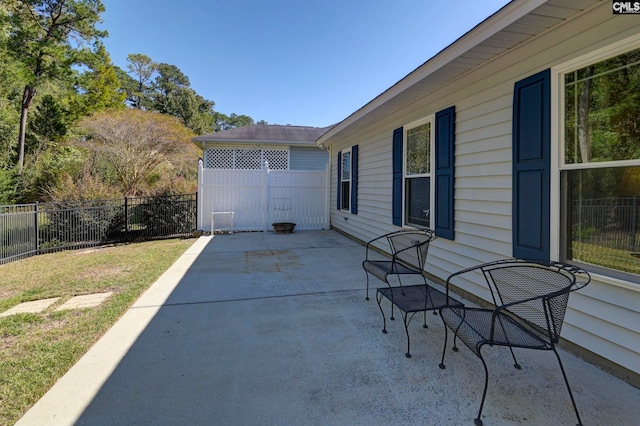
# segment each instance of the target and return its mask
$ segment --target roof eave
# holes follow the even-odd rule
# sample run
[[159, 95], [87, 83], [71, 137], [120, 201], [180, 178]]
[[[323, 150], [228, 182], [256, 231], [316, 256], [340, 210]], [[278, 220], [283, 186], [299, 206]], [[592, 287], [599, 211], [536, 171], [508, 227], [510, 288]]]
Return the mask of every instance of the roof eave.
[[208, 138], [204, 136], [192, 138], [192, 141], [197, 145], [204, 149], [203, 147], [218, 144], [229, 144], [252, 145], [257, 145], [284, 146], [282, 145], [291, 146], [316, 146], [315, 141], [290, 141], [268, 140], [248, 140]]

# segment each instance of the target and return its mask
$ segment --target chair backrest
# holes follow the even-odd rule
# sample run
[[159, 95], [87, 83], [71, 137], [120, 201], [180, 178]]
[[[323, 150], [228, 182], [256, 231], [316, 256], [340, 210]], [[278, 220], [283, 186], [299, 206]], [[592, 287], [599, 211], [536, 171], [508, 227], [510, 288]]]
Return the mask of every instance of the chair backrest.
[[574, 266], [553, 262], [547, 264], [517, 260], [510, 260], [486, 266], [483, 271], [496, 306], [502, 306], [504, 310], [522, 319], [535, 330], [549, 338], [550, 342], [558, 343], [570, 292], [583, 287], [591, 280], [587, 272]]
[[394, 260], [407, 266], [419, 270], [423, 270], [427, 256], [429, 247], [429, 243], [437, 238], [435, 231], [426, 229], [424, 230], [414, 230], [400, 231], [387, 235], [388, 242], [391, 249]]

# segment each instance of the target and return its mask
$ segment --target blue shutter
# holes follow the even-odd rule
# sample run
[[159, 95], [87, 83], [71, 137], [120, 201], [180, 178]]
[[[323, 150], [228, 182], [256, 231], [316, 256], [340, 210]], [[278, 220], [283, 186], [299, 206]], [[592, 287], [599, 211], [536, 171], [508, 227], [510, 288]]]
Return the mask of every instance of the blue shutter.
[[337, 156], [337, 211], [341, 210], [341, 192], [342, 158], [342, 152], [340, 151]]
[[550, 254], [550, 128], [550, 69], [537, 74], [515, 83], [513, 107], [513, 195], [512, 199], [513, 257], [535, 260], [550, 260]]
[[392, 215], [393, 225], [402, 226], [402, 203], [403, 157], [403, 128], [401, 127], [394, 130], [393, 136], [392, 165], [393, 174], [392, 179]]
[[455, 107], [451, 107], [444, 110], [437, 112], [435, 118], [435, 205], [436, 209], [435, 222], [435, 230], [437, 235], [444, 238], [454, 240], [454, 206], [455, 174], [454, 154], [455, 144]]
[[351, 214], [357, 214], [357, 203], [358, 181], [358, 145], [354, 145], [351, 149], [351, 162], [352, 160], [351, 169]]

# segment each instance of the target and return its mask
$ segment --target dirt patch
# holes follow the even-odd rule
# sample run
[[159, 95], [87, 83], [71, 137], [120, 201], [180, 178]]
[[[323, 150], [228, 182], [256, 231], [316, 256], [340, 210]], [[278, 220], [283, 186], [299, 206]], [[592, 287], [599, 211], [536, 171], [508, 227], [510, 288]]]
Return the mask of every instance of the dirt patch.
[[74, 253], [74, 255], [84, 255], [93, 253], [97, 252], [101, 252], [112, 249], [118, 247], [115, 245], [106, 245], [102, 246], [99, 246], [93, 247], [86, 249], [80, 250]]
[[101, 267], [97, 269], [85, 272], [79, 275], [78, 274], [78, 278], [86, 280], [90, 279], [93, 280], [97, 279], [113, 277], [121, 274], [127, 272], [127, 268], [123, 266], [111, 266], [109, 267]]

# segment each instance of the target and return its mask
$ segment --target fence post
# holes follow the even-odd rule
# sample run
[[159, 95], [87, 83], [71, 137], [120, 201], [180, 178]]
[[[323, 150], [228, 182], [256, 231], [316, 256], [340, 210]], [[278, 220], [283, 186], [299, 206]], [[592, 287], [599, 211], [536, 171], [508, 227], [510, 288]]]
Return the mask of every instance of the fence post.
[[[204, 205], [199, 204], [204, 201], [204, 162], [202, 158], [198, 158], [198, 182], [196, 196], [196, 230], [204, 230], [204, 220], [205, 216], [204, 211]], [[197, 221], [199, 217], [202, 222]], [[198, 194], [203, 194], [200, 198]], [[213, 235], [213, 230], [211, 230], [211, 235]]]
[[634, 252], [636, 245], [636, 240], [637, 226], [638, 218], [637, 209], [638, 211], [637, 199], [638, 197], [634, 195], [632, 198], [633, 199], [632, 206], [632, 216], [631, 239], [630, 244], [631, 246], [630, 251]]
[[125, 201], [124, 206], [125, 226], [125, 239], [128, 240], [129, 234], [129, 224], [128, 205], [128, 198], [126, 195], [124, 198]]
[[195, 226], [196, 224], [194, 231], [200, 230], [203, 228], [199, 227], [198, 228], [199, 221], [198, 223], [199, 213], [199, 202], [198, 192], [196, 192], [195, 195], [195, 207], [194, 205], [195, 211]]
[[39, 206], [39, 202], [36, 202], [35, 205], [34, 221], [35, 229], [35, 251], [37, 255], [40, 254], [39, 233], [38, 218]]
[[269, 167], [268, 162], [265, 162], [265, 167], [263, 168], [262, 181], [262, 218], [263, 232], [268, 232], [269, 210], [270, 189], [269, 182], [269, 175], [270, 171]]

